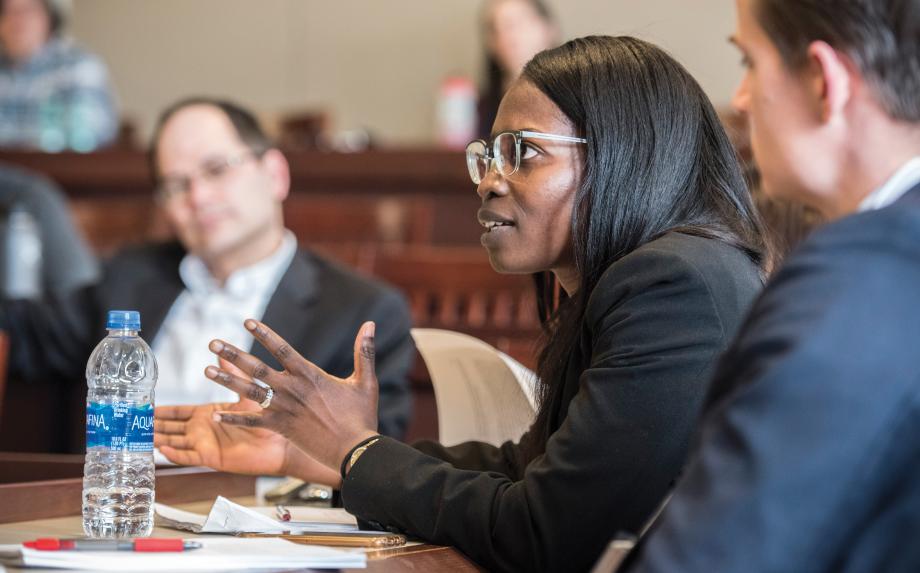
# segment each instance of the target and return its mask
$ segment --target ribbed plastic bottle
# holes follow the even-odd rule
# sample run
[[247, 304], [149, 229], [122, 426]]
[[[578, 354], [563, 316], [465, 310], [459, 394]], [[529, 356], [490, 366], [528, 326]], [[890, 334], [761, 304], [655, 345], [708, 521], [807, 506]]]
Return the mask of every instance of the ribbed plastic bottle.
[[107, 324], [108, 334], [97, 346], [89, 358], [86, 370], [88, 389], [87, 399], [86, 446], [82, 503], [84, 531], [88, 537], [103, 538], [141, 537], [150, 535], [153, 526], [154, 478], [153, 439], [154, 393], [158, 370], [154, 355], [147, 343], [139, 335], [141, 325], [139, 311], [108, 311]]

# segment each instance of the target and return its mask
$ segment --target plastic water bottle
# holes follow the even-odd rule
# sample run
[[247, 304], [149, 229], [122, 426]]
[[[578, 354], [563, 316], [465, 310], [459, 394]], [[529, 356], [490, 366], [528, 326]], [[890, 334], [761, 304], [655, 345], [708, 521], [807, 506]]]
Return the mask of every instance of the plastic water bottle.
[[87, 449], [84, 472], [82, 504], [84, 532], [90, 537], [118, 538], [148, 536], [153, 526], [154, 482], [153, 427], [154, 389], [158, 374], [155, 357], [147, 343], [138, 336], [141, 327], [139, 311], [109, 311], [107, 322], [108, 335], [97, 345], [87, 364], [86, 375], [88, 386], [87, 405]]
[[445, 79], [441, 84], [439, 92], [436, 112], [437, 116], [438, 142], [444, 147], [461, 150], [475, 137], [477, 126], [477, 95], [475, 86], [471, 80], [463, 76], [452, 76]]
[[67, 147], [67, 138], [65, 120], [65, 107], [59, 97], [52, 97], [42, 102], [39, 107], [39, 118], [38, 145], [41, 150], [51, 153], [61, 152]]
[[84, 153], [90, 152], [98, 147], [97, 135], [93, 128], [93, 106], [86, 96], [76, 97], [71, 101], [67, 110], [67, 146], [74, 151]]

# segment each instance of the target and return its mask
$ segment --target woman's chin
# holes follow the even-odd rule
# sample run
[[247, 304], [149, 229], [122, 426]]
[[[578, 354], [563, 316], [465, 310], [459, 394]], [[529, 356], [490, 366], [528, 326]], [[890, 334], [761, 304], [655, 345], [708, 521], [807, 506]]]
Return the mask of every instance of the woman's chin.
[[506, 254], [497, 249], [487, 249], [490, 264], [497, 273], [504, 274], [531, 274], [540, 270], [534, 269], [527, 265], [523, 265], [519, 262], [508, 260]]

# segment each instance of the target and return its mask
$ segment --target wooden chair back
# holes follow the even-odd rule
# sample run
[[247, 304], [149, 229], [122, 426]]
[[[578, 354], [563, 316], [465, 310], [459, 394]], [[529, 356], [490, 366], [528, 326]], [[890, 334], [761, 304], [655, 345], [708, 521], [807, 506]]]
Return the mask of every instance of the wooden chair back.
[[535, 291], [530, 277], [525, 275], [500, 275], [493, 270], [484, 251], [477, 247], [437, 247], [413, 246], [401, 248], [381, 249], [374, 259], [374, 275], [402, 290], [407, 297], [415, 326], [455, 330], [473, 335], [508, 353], [531, 368], [534, 364], [534, 347], [541, 331], [536, 312]]
[[364, 242], [390, 244], [417, 244], [430, 242], [432, 229], [432, 216], [429, 204], [414, 201], [410, 198], [384, 198], [330, 194], [317, 195], [291, 194], [284, 204], [285, 223], [297, 236], [300, 241], [305, 243]]

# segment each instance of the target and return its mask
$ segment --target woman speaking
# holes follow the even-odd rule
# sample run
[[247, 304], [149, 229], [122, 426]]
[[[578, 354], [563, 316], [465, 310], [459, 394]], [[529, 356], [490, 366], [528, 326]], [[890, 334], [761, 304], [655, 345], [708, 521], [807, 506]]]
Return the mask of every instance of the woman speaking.
[[446, 447], [428, 441], [411, 446], [377, 435], [373, 322], [362, 326], [355, 342], [355, 373], [347, 379], [333, 378], [297, 354], [267, 326], [251, 319], [245, 325], [285, 368], [281, 373], [227, 342], [212, 341], [211, 350], [236, 368], [209, 366], [205, 375], [248, 399], [235, 404], [158, 408], [156, 446], [177, 463], [208, 465], [226, 471], [287, 474], [340, 487], [345, 508], [361, 519], [435, 543], [455, 546], [491, 571], [583, 570], [590, 567], [616, 532], [638, 532], [663, 500], [681, 469], [706, 397], [710, 372], [761, 286], [766, 256], [761, 230], [733, 150], [707, 97], [686, 70], [657, 47], [629, 37], [586, 37], [536, 55], [503, 97], [489, 140], [470, 143], [466, 161], [482, 202], [478, 215], [491, 264], [500, 273], [536, 273], [545, 338], [538, 363], [538, 414], [522, 440], [497, 447], [475, 442]]

